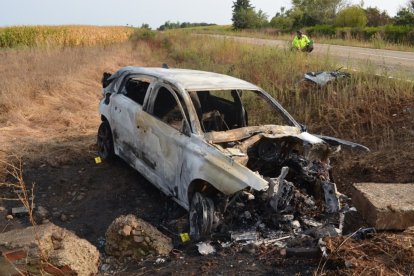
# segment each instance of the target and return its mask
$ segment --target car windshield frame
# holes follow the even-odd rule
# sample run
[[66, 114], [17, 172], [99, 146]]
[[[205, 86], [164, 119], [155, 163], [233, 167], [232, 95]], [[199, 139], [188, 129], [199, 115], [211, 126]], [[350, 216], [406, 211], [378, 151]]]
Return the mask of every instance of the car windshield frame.
[[[235, 90], [239, 93], [241, 92], [245, 93], [246, 92], [250, 92], [256, 94], [256, 96], [261, 98], [273, 109], [279, 114], [283, 117], [287, 124], [285, 125], [295, 127], [302, 131], [302, 125], [298, 123], [288, 111], [275, 99], [268, 93], [259, 87], [256, 89], [236, 88], [232, 89], [226, 87], [225, 89], [215, 88], [209, 89], [205, 89], [212, 92], [229, 90], [227, 91]], [[185, 89], [187, 96], [191, 94], [189, 93], [198, 92], [194, 90]], [[210, 133], [202, 130], [200, 120], [198, 120], [199, 125], [201, 133], [203, 134]], [[190, 101], [192, 108], [196, 109], [193, 102]], [[253, 127], [257, 125], [246, 126], [249, 127]], [[197, 114], [194, 115], [197, 117]], [[240, 129], [244, 127], [240, 127]]]

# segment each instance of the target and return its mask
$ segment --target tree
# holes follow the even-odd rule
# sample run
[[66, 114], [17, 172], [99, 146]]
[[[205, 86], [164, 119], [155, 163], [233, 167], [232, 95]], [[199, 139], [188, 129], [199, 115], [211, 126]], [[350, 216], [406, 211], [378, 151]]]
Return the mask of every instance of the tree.
[[282, 30], [291, 30], [293, 26], [294, 20], [294, 19], [289, 16], [288, 15], [286, 12], [285, 7], [281, 7], [280, 10], [280, 12], [277, 12], [275, 16], [271, 19], [270, 24], [271, 27], [276, 28]]
[[238, 0], [235, 2], [233, 2], [233, 17], [232, 15], [233, 26], [235, 29], [258, 28], [263, 27], [268, 24], [267, 19], [267, 15], [260, 9], [257, 13], [251, 5], [249, 0]]
[[335, 16], [338, 10], [343, 7], [346, 1], [344, 0], [292, 0], [293, 7], [288, 16], [294, 16], [295, 20], [294, 26], [298, 28], [304, 26], [310, 26], [318, 24], [330, 24], [334, 22]]
[[341, 10], [337, 15], [335, 20], [335, 24], [336, 26], [345, 27], [365, 27], [367, 23], [367, 17], [364, 10], [359, 6], [355, 5], [354, 6], [350, 6]]
[[407, 8], [402, 8], [402, 9], [398, 11], [396, 16], [394, 18], [395, 24], [398, 25], [414, 25], [414, 13], [409, 10], [411, 9]]
[[365, 11], [367, 19], [367, 26], [373, 27], [382, 26], [389, 24], [391, 21], [391, 17], [385, 12], [387, 11], [380, 12], [380, 10], [376, 7], [369, 7], [365, 9]]
[[414, 0], [410, 0], [407, 4], [407, 7], [405, 7], [399, 10], [394, 18], [396, 26], [397, 25], [414, 25]]

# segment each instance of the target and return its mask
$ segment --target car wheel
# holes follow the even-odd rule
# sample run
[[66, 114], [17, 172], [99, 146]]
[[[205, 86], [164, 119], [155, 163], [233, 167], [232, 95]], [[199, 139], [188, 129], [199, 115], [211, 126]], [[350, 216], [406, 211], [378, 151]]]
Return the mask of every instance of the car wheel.
[[192, 239], [196, 241], [201, 239], [210, 235], [212, 228], [213, 224], [214, 212], [214, 204], [212, 200], [204, 196], [200, 193], [196, 192], [193, 196], [191, 201], [190, 208], [189, 216], [190, 224], [190, 235]]
[[108, 160], [113, 159], [114, 155], [114, 147], [113, 143], [112, 132], [109, 124], [107, 121], [103, 121], [99, 127], [98, 131], [97, 140], [98, 152], [99, 156], [105, 160]]

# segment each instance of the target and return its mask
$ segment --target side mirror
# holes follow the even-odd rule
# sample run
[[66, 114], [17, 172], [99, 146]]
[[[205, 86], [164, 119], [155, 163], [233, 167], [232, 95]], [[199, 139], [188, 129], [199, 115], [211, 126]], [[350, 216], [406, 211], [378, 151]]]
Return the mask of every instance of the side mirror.
[[307, 132], [307, 130], [308, 130], [306, 125], [302, 124], [300, 124], [301, 130], [303, 132]]
[[108, 105], [110, 101], [110, 97], [111, 95], [112, 94], [109, 93], [105, 94], [105, 98], [104, 102], [107, 106]]

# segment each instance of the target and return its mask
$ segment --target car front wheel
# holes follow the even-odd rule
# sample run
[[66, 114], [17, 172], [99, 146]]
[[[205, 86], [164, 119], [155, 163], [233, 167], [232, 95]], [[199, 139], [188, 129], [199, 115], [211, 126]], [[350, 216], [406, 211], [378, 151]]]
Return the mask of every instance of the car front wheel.
[[112, 132], [109, 124], [107, 121], [103, 121], [99, 127], [98, 131], [97, 140], [98, 152], [99, 156], [105, 160], [108, 160], [113, 159], [114, 155], [114, 147], [113, 143]]
[[192, 239], [196, 241], [209, 236], [211, 232], [213, 224], [214, 212], [214, 205], [213, 201], [209, 198], [204, 196], [201, 193], [197, 192], [193, 195], [190, 206], [189, 218], [190, 222], [190, 235]]

